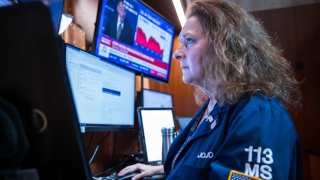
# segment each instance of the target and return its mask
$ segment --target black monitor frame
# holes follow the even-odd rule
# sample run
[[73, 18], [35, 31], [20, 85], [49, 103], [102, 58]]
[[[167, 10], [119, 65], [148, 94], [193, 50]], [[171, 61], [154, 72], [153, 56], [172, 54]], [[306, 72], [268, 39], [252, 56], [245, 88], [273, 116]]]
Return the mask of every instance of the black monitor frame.
[[39, 2], [36, 2], [0, 8], [0, 34], [2, 42], [0, 46], [1, 55], [0, 68], [0, 96], [14, 106], [18, 111], [25, 129], [27, 138], [30, 146], [22, 162], [16, 165], [21, 169], [36, 169], [40, 179], [91, 179], [91, 174], [86, 155], [86, 151], [81, 134], [67, 76], [67, 72], [63, 60], [63, 45], [53, 30], [49, 9]]
[[[143, 88], [138, 94], [138, 102], [139, 100], [138, 106], [141, 106], [146, 108], [150, 108], [151, 107], [146, 107], [145, 104], [145, 94], [143, 94], [147, 91], [156, 93], [161, 94], [168, 96], [172, 97], [171, 98], [171, 103], [172, 107], [163, 107], [166, 108], [174, 108], [173, 95], [169, 93], [164, 92], [156, 90], [149, 89]], [[163, 108], [161, 107], [152, 107], [155, 108]]]

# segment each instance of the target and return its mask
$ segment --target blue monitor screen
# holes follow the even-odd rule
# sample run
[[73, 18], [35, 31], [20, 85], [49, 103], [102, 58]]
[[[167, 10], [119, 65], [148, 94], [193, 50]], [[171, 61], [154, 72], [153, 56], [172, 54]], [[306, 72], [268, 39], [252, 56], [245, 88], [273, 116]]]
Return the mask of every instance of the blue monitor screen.
[[94, 53], [97, 55], [117, 64], [133, 70], [138, 73], [143, 74], [148, 77], [164, 82], [168, 82], [170, 70], [171, 55], [174, 35], [174, 26], [150, 8], [137, 0], [127, 0], [123, 1], [115, 0], [101, 0], [99, 7], [95, 37], [95, 44]]
[[70, 45], [66, 45], [66, 63], [69, 79], [78, 116], [82, 130], [87, 131], [102, 131], [117, 130], [126, 128], [128, 129], [133, 128], [134, 122], [134, 103], [135, 81], [135, 73], [109, 63], [102, 59], [87, 52], [81, 50]]

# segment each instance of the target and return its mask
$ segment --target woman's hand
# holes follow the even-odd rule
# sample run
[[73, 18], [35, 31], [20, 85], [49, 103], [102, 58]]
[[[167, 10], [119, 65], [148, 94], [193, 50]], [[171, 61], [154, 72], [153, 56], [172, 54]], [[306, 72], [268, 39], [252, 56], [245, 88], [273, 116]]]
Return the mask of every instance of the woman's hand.
[[118, 174], [118, 176], [123, 176], [129, 173], [136, 172], [140, 173], [136, 175], [132, 178], [134, 180], [141, 179], [144, 177], [148, 176], [152, 176], [158, 174], [164, 174], [164, 172], [163, 165], [155, 166], [147, 165], [138, 163], [130, 166], [128, 166], [121, 170]]

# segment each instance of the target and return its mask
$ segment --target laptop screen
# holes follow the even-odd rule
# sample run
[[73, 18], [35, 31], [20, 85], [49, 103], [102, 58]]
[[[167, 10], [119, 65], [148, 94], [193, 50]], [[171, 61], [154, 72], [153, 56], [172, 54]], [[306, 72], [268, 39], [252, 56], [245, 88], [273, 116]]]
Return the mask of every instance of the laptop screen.
[[138, 115], [140, 128], [141, 142], [143, 147], [144, 153], [145, 161], [149, 163], [161, 163], [162, 159], [162, 137], [161, 128], [165, 127], [167, 128], [171, 127], [175, 127], [174, 122], [174, 114], [172, 108], [144, 108], [138, 107]]

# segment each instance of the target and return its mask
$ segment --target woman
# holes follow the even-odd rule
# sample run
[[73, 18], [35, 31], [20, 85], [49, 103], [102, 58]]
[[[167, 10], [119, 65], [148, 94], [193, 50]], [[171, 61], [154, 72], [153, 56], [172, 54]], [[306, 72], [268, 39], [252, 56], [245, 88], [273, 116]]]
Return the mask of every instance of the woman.
[[235, 179], [239, 177], [245, 177], [249, 179], [302, 179], [299, 141], [298, 137], [290, 116], [284, 105], [298, 105], [300, 98], [298, 84], [291, 69], [288, 61], [281, 56], [281, 52], [271, 44], [271, 40], [262, 27], [254, 18], [232, 3], [222, 0], [200, 0], [193, 3], [187, 13], [187, 20], [179, 36], [180, 45], [174, 53], [173, 57], [179, 61], [183, 74], [183, 81], [194, 86], [197, 90], [196, 95], [197, 102], [204, 103], [188, 126], [184, 129], [171, 145], [164, 166], [151, 166], [140, 164], [129, 166], [120, 171], [119, 176], [135, 171], [141, 172], [132, 179], [137, 179], [156, 174], [165, 174], [168, 179]]

